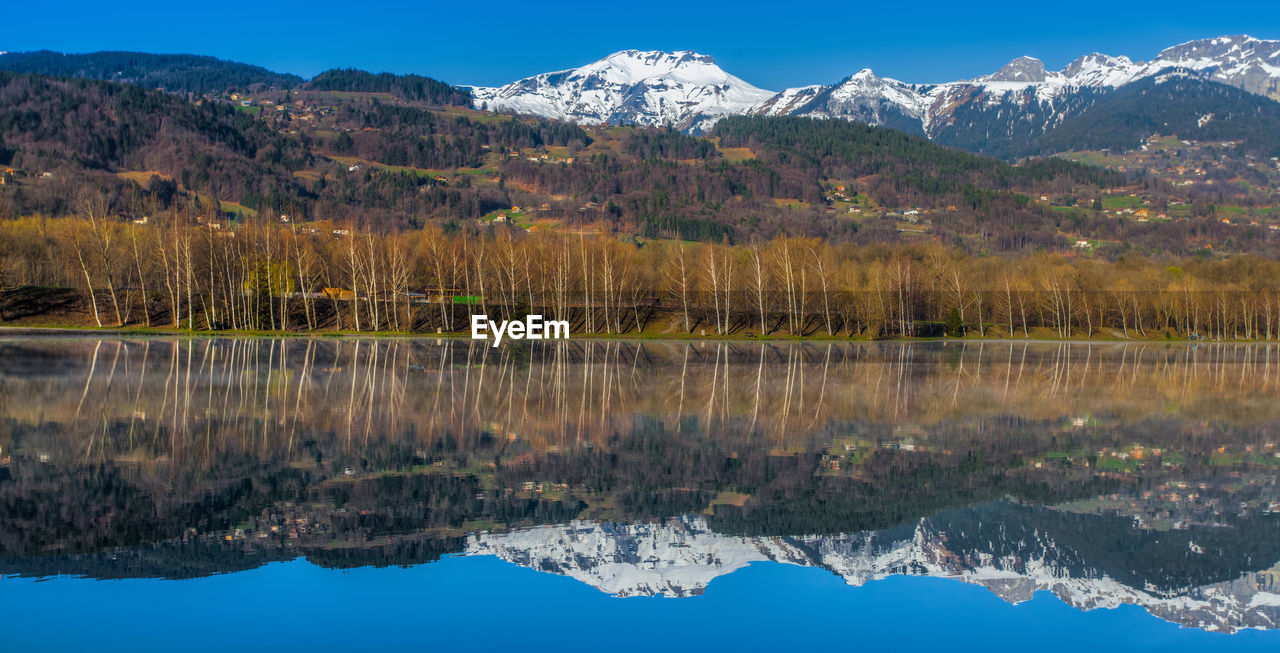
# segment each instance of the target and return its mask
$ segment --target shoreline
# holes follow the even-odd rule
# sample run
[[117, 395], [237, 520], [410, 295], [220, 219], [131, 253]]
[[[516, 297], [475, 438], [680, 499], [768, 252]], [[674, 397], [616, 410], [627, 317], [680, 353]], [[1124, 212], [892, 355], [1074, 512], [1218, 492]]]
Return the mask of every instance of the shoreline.
[[[757, 342], [836, 343], [920, 343], [935, 342], [950, 343], [1107, 344], [1242, 344], [1256, 345], [1280, 344], [1280, 340], [1256, 340], [1234, 339], [1225, 340], [1174, 338], [1129, 338], [1112, 336], [1059, 338], [1038, 336], [1009, 338], [989, 337], [901, 337], [879, 338], [820, 335], [797, 336], [787, 335], [752, 336], [738, 335], [660, 333], [596, 334], [574, 334], [565, 340], [618, 341], [693, 342], [706, 341], [748, 343]], [[158, 327], [100, 327], [0, 325], [0, 337], [70, 336], [95, 336], [197, 338], [285, 338], [344, 339], [473, 340], [466, 332], [441, 333], [345, 331], [193, 330]], [[513, 340], [520, 344], [527, 340]], [[503, 342], [513, 341], [504, 337]]]

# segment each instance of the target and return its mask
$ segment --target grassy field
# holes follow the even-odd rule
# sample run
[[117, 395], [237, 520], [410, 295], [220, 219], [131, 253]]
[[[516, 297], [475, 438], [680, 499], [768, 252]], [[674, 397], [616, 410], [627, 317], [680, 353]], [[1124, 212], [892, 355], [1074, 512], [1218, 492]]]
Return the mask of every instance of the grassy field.
[[363, 98], [373, 98], [383, 102], [392, 102], [396, 100], [395, 96], [389, 92], [358, 92], [336, 91], [324, 91], [336, 98], [344, 100], [349, 100]]
[[1128, 195], [1115, 195], [1102, 198], [1104, 207], [1109, 210], [1123, 209], [1127, 208], [1136, 210], [1143, 207], [1142, 199], [1140, 197]]
[[731, 163], [738, 163], [756, 158], [756, 155], [748, 147], [741, 147], [737, 148], [718, 148], [725, 160]]
[[456, 116], [463, 116], [474, 121], [484, 123], [497, 123], [508, 122], [514, 120], [513, 116], [502, 114], [487, 113], [472, 109], [468, 107], [455, 106], [437, 110], [437, 113]]
[[433, 176], [441, 173], [440, 172], [431, 170], [406, 166], [395, 166], [383, 164], [354, 157], [334, 155], [329, 155], [329, 158], [342, 164], [348, 167], [355, 165], [359, 165], [362, 167], [373, 168], [395, 172], [413, 174], [419, 176]]
[[507, 209], [491, 211], [478, 219], [482, 222], [491, 222], [497, 219], [499, 215], [505, 215], [507, 221], [523, 228], [528, 227], [531, 223], [531, 214], [526, 212], [514, 213]]
[[1062, 158], [1084, 164], [1102, 167], [1105, 167], [1111, 164], [1110, 158], [1106, 155], [1100, 152], [1087, 151], [1085, 152], [1076, 152], [1060, 155]]
[[155, 171], [148, 170], [146, 171], [131, 171], [117, 172], [115, 176], [128, 181], [132, 181], [142, 186], [146, 186], [152, 176], [157, 176], [166, 180], [170, 180], [171, 176]]
[[802, 200], [786, 198], [772, 198], [772, 200], [777, 207], [788, 208], [794, 209], [798, 208], [807, 209], [811, 207], [811, 204]]
[[220, 201], [221, 208], [224, 213], [239, 213], [247, 217], [255, 217], [258, 215], [258, 211], [244, 206], [237, 202]]

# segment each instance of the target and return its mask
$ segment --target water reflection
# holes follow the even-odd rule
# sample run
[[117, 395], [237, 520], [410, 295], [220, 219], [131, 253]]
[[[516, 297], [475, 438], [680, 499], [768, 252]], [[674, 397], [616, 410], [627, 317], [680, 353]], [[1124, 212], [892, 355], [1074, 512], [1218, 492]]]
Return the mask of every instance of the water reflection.
[[494, 554], [518, 564], [572, 576], [614, 594], [696, 595], [713, 578], [760, 559], [821, 567], [855, 584], [894, 573], [945, 576], [978, 583], [1015, 602], [1043, 588], [1084, 609], [1132, 602], [1165, 619], [1205, 629], [1271, 628], [1280, 616], [1280, 494], [1277, 490], [1280, 346], [1217, 345], [966, 343], [699, 343], [572, 341], [494, 348], [458, 339], [0, 339], [0, 573], [186, 577], [238, 570], [299, 556], [327, 566], [415, 564], [450, 553]]
[[[981, 585], [1011, 603], [1030, 600], [1036, 591], [1049, 591], [1065, 602], [1082, 609], [1111, 608], [1132, 603], [1163, 619], [1203, 630], [1231, 632], [1243, 628], [1274, 628], [1280, 616], [1280, 563], [1258, 571], [1246, 571], [1252, 555], [1240, 553], [1225, 539], [1249, 534], [1275, 538], [1275, 525], [1250, 524], [1230, 535], [1199, 528], [1156, 535], [1123, 520], [1051, 511], [1004, 502], [996, 502], [969, 509], [945, 511], [902, 526], [877, 531], [827, 536], [747, 537], [718, 534], [703, 516], [686, 516], [661, 522], [623, 525], [584, 521], [497, 534], [477, 534], [467, 540], [465, 555], [493, 555], [519, 565], [571, 577], [616, 596], [699, 596], [713, 579], [759, 561], [825, 568], [855, 587], [893, 575], [941, 577]], [[1198, 557], [1183, 556], [1183, 552], [1198, 549]], [[1137, 556], [1126, 553], [1140, 547]]]

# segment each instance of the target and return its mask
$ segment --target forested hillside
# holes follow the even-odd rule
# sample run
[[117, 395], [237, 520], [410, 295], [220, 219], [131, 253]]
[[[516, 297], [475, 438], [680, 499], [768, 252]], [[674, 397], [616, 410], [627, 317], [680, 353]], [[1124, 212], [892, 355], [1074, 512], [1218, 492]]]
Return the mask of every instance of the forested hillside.
[[[521, 207], [520, 223], [595, 225], [640, 236], [739, 241], [785, 232], [867, 242], [902, 238], [899, 224], [907, 207], [938, 216], [914, 230], [962, 241], [979, 219], [998, 212], [1007, 230], [986, 246], [1004, 250], [1061, 246], [1053, 214], [1028, 202], [1029, 193], [1079, 188], [1089, 196], [1125, 182], [1123, 176], [1068, 163], [1014, 165], [942, 148], [895, 131], [849, 123], [784, 118], [731, 120], [710, 140], [658, 129], [612, 128], [590, 130], [560, 122], [492, 115], [459, 107], [458, 89], [434, 80], [337, 71], [295, 90], [255, 93], [252, 99], [208, 98], [195, 101], [130, 85], [6, 73], [0, 76], [0, 139], [6, 164], [15, 169], [13, 184], [0, 192], [0, 214], [71, 214], [82, 188], [106, 188], [114, 211], [135, 216], [179, 203], [236, 216], [265, 211], [302, 218], [350, 221], [386, 229], [439, 221], [485, 225], [507, 207]], [[846, 206], [874, 215], [875, 219], [853, 219]]]
[[1132, 150], [1140, 147], [1146, 139], [1156, 134], [1175, 135], [1184, 140], [1207, 141], [1238, 141], [1240, 152], [1261, 157], [1280, 156], [1280, 103], [1222, 84], [1173, 72], [1135, 82], [1103, 96], [1087, 109], [1063, 121], [1061, 125], [1033, 140], [1022, 152], [1044, 154], [1084, 150]]
[[38, 75], [105, 80], [127, 83], [150, 89], [161, 89], [176, 93], [200, 95], [231, 90], [252, 90], [260, 88], [290, 88], [304, 81], [297, 75], [273, 72], [257, 66], [223, 60], [208, 56], [157, 54], [134, 52], [99, 52], [80, 54], [66, 54], [48, 51], [0, 53], [0, 70]]
[[140, 180], [162, 206], [176, 199], [179, 192], [238, 198], [267, 192], [270, 187], [283, 196], [302, 197], [307, 191], [289, 178], [288, 170], [307, 166], [313, 157], [303, 141], [272, 131], [268, 125], [225, 104], [203, 103], [197, 106], [177, 96], [136, 87], [91, 80], [69, 80], [0, 72], [0, 137], [10, 153], [6, 165], [37, 174], [42, 183], [21, 184], [5, 193], [9, 212], [59, 214], [72, 212], [80, 188], [106, 185], [122, 197], [128, 193], [129, 182], [109, 174], [121, 171], [149, 171], [165, 183], [152, 184], [148, 177]]
[[389, 73], [376, 74], [354, 69], [335, 69], [323, 72], [307, 82], [306, 88], [317, 90], [372, 93], [380, 92], [389, 93], [400, 99], [440, 105], [456, 105], [469, 106], [471, 101], [470, 91], [437, 80], [416, 75], [396, 75]]
[[[238, 223], [263, 214], [305, 221], [328, 220], [383, 231], [438, 224], [452, 232], [554, 229], [586, 230], [642, 240], [672, 238], [742, 244], [783, 234], [862, 244], [927, 240], [974, 253], [1072, 251], [1112, 258], [1128, 253], [1183, 256], [1200, 251], [1275, 253], [1266, 226], [1271, 198], [1265, 170], [1247, 168], [1249, 185], [1226, 183], [1182, 190], [1152, 177], [1043, 157], [1013, 164], [936, 145], [920, 137], [854, 122], [783, 117], [728, 117], [705, 138], [660, 128], [584, 127], [557, 121], [493, 114], [466, 108], [464, 91], [435, 79], [334, 70], [296, 88], [208, 94], [197, 99], [105, 81], [0, 72], [0, 163], [9, 168], [0, 187], [0, 217], [78, 214], [85, 195], [100, 196], [119, 219], [141, 219], [170, 209]], [[1192, 219], [1129, 222], [1138, 205]], [[1227, 229], [1218, 218], [1227, 209], [1258, 223]]]
[[589, 139], [578, 127], [509, 120], [484, 122], [407, 107], [395, 107], [376, 103], [342, 116], [362, 127], [333, 136], [279, 129], [230, 103], [204, 102], [193, 104], [173, 95], [99, 81], [57, 79], [0, 72], [0, 145], [6, 164], [27, 174], [0, 191], [0, 211], [10, 216], [35, 213], [63, 215], [75, 212], [77, 199], [85, 189], [105, 190], [115, 211], [142, 214], [148, 202], [154, 210], [194, 202], [208, 212], [210, 198], [254, 212], [267, 209], [300, 215], [350, 219], [393, 227], [415, 216], [468, 217], [509, 204], [503, 194], [451, 188], [421, 174], [385, 169], [352, 170], [321, 153], [362, 156], [396, 165], [454, 168], [480, 165], [485, 147], [535, 147]]
[[818, 121], [802, 118], [729, 117], [718, 123], [713, 134], [720, 138], [721, 146], [762, 148], [770, 152], [770, 158], [780, 163], [808, 168], [822, 178], [854, 178], [874, 175], [892, 179], [926, 194], [957, 192], [968, 186], [997, 190], [1026, 188], [1039, 182], [1061, 179], [1102, 187], [1122, 185], [1126, 179], [1118, 173], [1053, 159], [1034, 160], [1020, 166], [935, 145], [925, 138], [890, 129], [839, 120]]

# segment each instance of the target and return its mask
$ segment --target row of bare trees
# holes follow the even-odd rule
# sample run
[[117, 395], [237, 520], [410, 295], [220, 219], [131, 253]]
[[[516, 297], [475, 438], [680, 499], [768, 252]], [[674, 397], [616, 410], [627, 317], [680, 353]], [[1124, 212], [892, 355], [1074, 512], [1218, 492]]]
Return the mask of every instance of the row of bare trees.
[[1266, 340], [1280, 337], [1280, 262], [1254, 257], [1188, 260], [1175, 265], [1138, 258], [1113, 262], [1055, 254], [1016, 258], [971, 256], [937, 244], [854, 246], [792, 236], [740, 245], [655, 241], [641, 245], [593, 232], [495, 230], [446, 232], [434, 226], [409, 232], [379, 233], [328, 223], [294, 224], [273, 217], [234, 225], [175, 213], [134, 221], [117, 220], [101, 203], [83, 202], [78, 217], [53, 219], [36, 217], [0, 222], [0, 286], [69, 286], [81, 289], [93, 323], [100, 326], [138, 325], [221, 330], [455, 331], [467, 328], [469, 312], [512, 317], [532, 313], [571, 321], [575, 332], [621, 334], [658, 328], [683, 333], [875, 336], [951, 335], [1092, 337], [1102, 334], [1135, 338], [1172, 337]]

